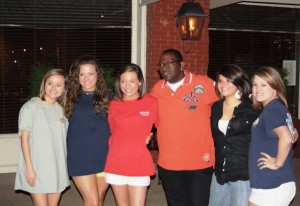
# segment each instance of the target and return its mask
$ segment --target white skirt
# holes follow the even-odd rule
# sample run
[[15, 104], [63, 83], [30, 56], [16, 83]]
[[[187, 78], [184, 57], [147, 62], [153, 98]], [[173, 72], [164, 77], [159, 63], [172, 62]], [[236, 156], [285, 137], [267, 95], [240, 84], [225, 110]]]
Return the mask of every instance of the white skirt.
[[117, 185], [123, 185], [140, 186], [149, 186], [150, 184], [150, 177], [148, 176], [126, 176], [114, 174], [109, 173], [105, 173], [105, 180], [108, 184]]
[[296, 191], [296, 187], [295, 182], [289, 182], [283, 184], [276, 188], [270, 189], [257, 189], [253, 188], [251, 189], [251, 193], [249, 199], [250, 202], [258, 206], [288, 206], [293, 199], [295, 195]]

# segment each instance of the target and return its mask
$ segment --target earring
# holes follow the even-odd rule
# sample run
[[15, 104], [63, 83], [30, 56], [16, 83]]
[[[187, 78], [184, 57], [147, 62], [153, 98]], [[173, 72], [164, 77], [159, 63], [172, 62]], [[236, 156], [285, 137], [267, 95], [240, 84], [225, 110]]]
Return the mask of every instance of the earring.
[[236, 99], [241, 99], [242, 94], [238, 89], [235, 94]]

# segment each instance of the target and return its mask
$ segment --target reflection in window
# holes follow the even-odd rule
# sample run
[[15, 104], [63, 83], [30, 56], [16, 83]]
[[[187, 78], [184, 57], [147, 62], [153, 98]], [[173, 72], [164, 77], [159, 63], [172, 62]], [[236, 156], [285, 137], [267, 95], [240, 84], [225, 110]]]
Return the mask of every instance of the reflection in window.
[[131, 54], [131, 1], [121, 0], [104, 1], [84, 0], [30, 0], [28, 1], [18, 0], [1, 1], [0, 18], [1, 16], [0, 53], [1, 58], [0, 71], [1, 84], [0, 89], [0, 134], [17, 132], [17, 127], [18, 115], [20, 108], [28, 98], [30, 93], [29, 88], [29, 73], [32, 66], [37, 64], [46, 65], [50, 64], [57, 68], [68, 70], [73, 60], [82, 55], [94, 55], [108, 68], [117, 68], [126, 63], [130, 62]]

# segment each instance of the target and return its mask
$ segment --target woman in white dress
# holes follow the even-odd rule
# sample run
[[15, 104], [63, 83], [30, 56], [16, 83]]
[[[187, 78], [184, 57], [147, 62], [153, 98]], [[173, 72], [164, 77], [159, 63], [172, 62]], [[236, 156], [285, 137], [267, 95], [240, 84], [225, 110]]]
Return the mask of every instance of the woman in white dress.
[[44, 77], [41, 84], [39, 97], [35, 97], [24, 104], [20, 111], [19, 118], [19, 132], [21, 139], [21, 152], [15, 182], [15, 190], [22, 190], [30, 193], [34, 204], [35, 205], [57, 206], [61, 197], [61, 193], [69, 184], [66, 161], [66, 141], [67, 121], [64, 116], [64, 111], [62, 107], [65, 101], [65, 90], [66, 76], [64, 71], [59, 69], [51, 69]]

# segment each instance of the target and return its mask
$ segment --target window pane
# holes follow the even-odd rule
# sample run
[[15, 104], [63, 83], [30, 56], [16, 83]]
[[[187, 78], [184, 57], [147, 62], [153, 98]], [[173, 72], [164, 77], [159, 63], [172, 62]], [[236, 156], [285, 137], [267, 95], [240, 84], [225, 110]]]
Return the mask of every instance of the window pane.
[[18, 115], [20, 108], [29, 98], [29, 75], [31, 67], [38, 63], [47, 65], [50, 64], [54, 67], [63, 69], [67, 72], [73, 60], [82, 55], [94, 55], [99, 58], [103, 65], [117, 69], [124, 64], [130, 62], [131, 56], [131, 1], [123, 0], [98, 1], [92, 0], [10, 0], [5, 1], [1, 1], [1, 11], [0, 57], [1, 55], [0, 74], [1, 81], [0, 90], [0, 133], [13, 133], [17, 132], [17, 125]]

